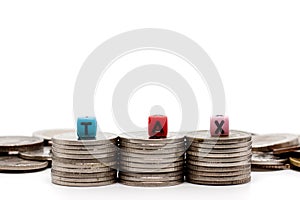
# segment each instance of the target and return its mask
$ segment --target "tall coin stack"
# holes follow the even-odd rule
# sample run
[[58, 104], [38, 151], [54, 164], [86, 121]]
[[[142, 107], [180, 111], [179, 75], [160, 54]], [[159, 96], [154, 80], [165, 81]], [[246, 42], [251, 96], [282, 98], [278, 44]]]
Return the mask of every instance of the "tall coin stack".
[[117, 136], [113, 135], [114, 134], [102, 133], [98, 134], [95, 139], [89, 140], [78, 140], [77, 136], [75, 132], [65, 133], [66, 134], [57, 135], [53, 137], [52, 151], [53, 155], [52, 168], [52, 182], [59, 185], [84, 187], [85, 186], [101, 186], [115, 183], [117, 178], [117, 169], [116, 171], [117, 163]]
[[184, 180], [183, 170], [184, 166], [184, 155], [185, 147], [184, 136], [174, 133], [170, 133], [167, 139], [148, 139], [148, 132], [137, 132], [135, 133], [128, 133], [120, 136], [120, 166], [119, 179], [120, 183], [131, 186], [151, 187], [168, 186], [176, 185], [182, 183]]
[[187, 170], [187, 174], [186, 178], [188, 182], [196, 184], [211, 185], [230, 185], [243, 184], [249, 182], [251, 179], [251, 144], [252, 146], [251, 134], [238, 131], [231, 131], [228, 137], [211, 137], [209, 131], [195, 131], [187, 134], [187, 147], [188, 147], [186, 155]]

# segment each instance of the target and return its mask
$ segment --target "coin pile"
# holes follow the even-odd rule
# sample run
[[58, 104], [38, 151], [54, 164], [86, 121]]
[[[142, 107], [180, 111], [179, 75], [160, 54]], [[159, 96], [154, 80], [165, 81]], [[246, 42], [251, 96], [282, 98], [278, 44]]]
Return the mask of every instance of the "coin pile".
[[26, 152], [32, 152], [41, 150], [43, 147], [43, 140], [39, 138], [35, 137], [19, 136], [1, 136], [0, 139], [0, 171], [26, 172], [30, 172], [35, 170], [39, 170], [47, 168], [49, 162], [42, 159], [21, 158], [17, 157]]
[[291, 134], [265, 134], [263, 135], [257, 135], [253, 136], [253, 153], [251, 163], [252, 161], [252, 169], [256, 171], [267, 170], [271, 170], [286, 169], [290, 168], [289, 161], [289, 157], [293, 156], [297, 153], [297, 149], [299, 149], [299, 140], [297, 135]]
[[187, 145], [186, 159], [187, 171], [186, 179], [189, 183], [208, 185], [230, 185], [243, 184], [249, 182], [251, 179], [251, 143], [252, 145], [251, 134], [239, 131], [231, 131], [229, 137], [211, 137], [209, 131], [197, 131], [195, 132], [187, 133], [186, 139]]
[[53, 183], [58, 185], [83, 187], [88, 186], [101, 186], [116, 183], [117, 169], [117, 136], [107, 133], [99, 133], [95, 139], [87, 140], [78, 140], [77, 136], [75, 132], [71, 132], [54, 136], [52, 140], [53, 141], [52, 148], [53, 157], [51, 174]]
[[119, 179], [120, 183], [131, 186], [150, 187], [171, 186], [179, 184], [184, 181], [184, 176], [183, 172], [184, 166], [184, 154], [185, 148], [184, 135], [177, 133], [169, 133], [168, 138], [162, 139], [148, 139], [148, 132], [136, 132], [134, 133], [128, 133], [120, 135], [120, 166]]

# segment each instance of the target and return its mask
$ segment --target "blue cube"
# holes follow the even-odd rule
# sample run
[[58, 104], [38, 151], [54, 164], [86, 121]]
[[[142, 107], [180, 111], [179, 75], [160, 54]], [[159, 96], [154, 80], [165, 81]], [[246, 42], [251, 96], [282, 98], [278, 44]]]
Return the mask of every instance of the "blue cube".
[[97, 122], [95, 117], [79, 117], [77, 121], [77, 134], [80, 140], [81, 139], [89, 139], [94, 138], [96, 137], [97, 129]]

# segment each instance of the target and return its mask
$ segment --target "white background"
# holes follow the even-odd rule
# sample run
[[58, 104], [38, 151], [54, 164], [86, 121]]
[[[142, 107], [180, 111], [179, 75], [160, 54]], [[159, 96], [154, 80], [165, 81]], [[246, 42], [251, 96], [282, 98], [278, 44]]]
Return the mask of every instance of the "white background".
[[[120, 33], [140, 28], [165, 28], [182, 33], [202, 46], [214, 62], [223, 80], [227, 101], [227, 112], [230, 117], [231, 128], [260, 133], [298, 133], [300, 129], [299, 125], [300, 97], [299, 93], [300, 41], [300, 1], [264, 1], [260, 0], [244, 1], [176, 1], [172, 0], [132, 1], [56, 1], [0, 1], [0, 90], [1, 94], [0, 107], [0, 135], [31, 135], [34, 130], [53, 128], [68, 128], [74, 126], [73, 111], [73, 90], [77, 75], [86, 57], [100, 44], [111, 37]], [[252, 173], [253, 181], [248, 185], [225, 187], [213, 187], [185, 184], [172, 188], [146, 189], [127, 187], [118, 184], [101, 188], [68, 188], [52, 185], [50, 179], [50, 169], [42, 172], [27, 174], [0, 174], [0, 198], [23, 199], [121, 199], [182, 199], [186, 198], [199, 199], [239, 199], [268, 198], [281, 199], [288, 196], [295, 198], [299, 187], [300, 173], [293, 171], [282, 171], [271, 173]], [[170, 129], [177, 131], [181, 120], [180, 107], [172, 95], [158, 88], [146, 88], [136, 93], [129, 105], [129, 111], [133, 121], [140, 126], [146, 126], [146, 121], [151, 103], [164, 105], [170, 120]], [[192, 73], [185, 78], [192, 83], [193, 89], [199, 81], [199, 89], [194, 91], [199, 101], [199, 128], [208, 128], [209, 118], [211, 110], [210, 99], [201, 79], [196, 79]], [[95, 108], [102, 128], [107, 131], [116, 131], [109, 109], [102, 108], [111, 106], [109, 99], [101, 101], [102, 97], [108, 96], [113, 89], [108, 87], [97, 91]], [[148, 61], [141, 56], [119, 62], [127, 69], [138, 64], [148, 64], [152, 57], [156, 64], [167, 63], [180, 71], [175, 57], [167, 60], [161, 55], [150, 55]], [[117, 81], [122, 74], [118, 72], [118, 63], [106, 80]], [[151, 94], [155, 90], [167, 100], [158, 101]]]

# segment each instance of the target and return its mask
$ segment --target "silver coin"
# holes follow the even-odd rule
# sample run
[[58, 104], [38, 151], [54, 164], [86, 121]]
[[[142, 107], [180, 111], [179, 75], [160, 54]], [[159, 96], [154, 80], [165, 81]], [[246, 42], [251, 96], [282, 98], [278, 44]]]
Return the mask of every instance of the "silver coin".
[[138, 149], [126, 148], [123, 147], [119, 150], [122, 152], [136, 153], [143, 154], [149, 154], [153, 155], [160, 154], [165, 154], [180, 153], [184, 153], [185, 149], [184, 148], [174, 149], [165, 149], [149, 150], [142, 150]]
[[27, 160], [20, 158], [16, 156], [1, 156], [0, 159], [0, 171], [26, 171], [39, 170], [47, 168], [48, 164], [48, 162], [46, 161], [35, 161]]
[[213, 167], [217, 167], [215, 168], [219, 167], [222, 168], [229, 167], [233, 167], [244, 166], [250, 164], [250, 160], [251, 162], [250, 158], [249, 160], [245, 161], [229, 163], [217, 163], [201, 162], [189, 160], [187, 160], [187, 164], [196, 165], [196, 166]]
[[86, 163], [106, 163], [113, 162], [117, 160], [117, 156], [112, 156], [114, 157], [109, 157], [98, 159], [83, 159], [77, 160], [73, 159], [69, 159], [54, 157], [51, 159], [54, 161], [63, 163], [77, 165], [77, 164]]
[[232, 163], [236, 162], [247, 161], [251, 159], [251, 154], [247, 155], [249, 156], [236, 157], [232, 158], [209, 158], [194, 156], [187, 156], [187, 161], [191, 160], [192, 161], [199, 162], [216, 163]]
[[177, 176], [183, 175], [183, 171], [172, 172], [162, 173], [140, 173], [128, 172], [124, 172], [120, 171], [119, 174], [119, 175], [134, 177], [151, 177], [155, 178], [156, 177], [161, 178], [165, 178]]
[[168, 133], [168, 134], [167, 138], [159, 139], [149, 139], [148, 132], [142, 131], [140, 132], [136, 132], [124, 133], [120, 135], [119, 134], [120, 138], [121, 141], [125, 141], [129, 143], [139, 143], [146, 144], [144, 143], [151, 144], [161, 144], [176, 143], [184, 141], [184, 134], [182, 133]]
[[156, 159], [171, 158], [177, 158], [181, 157], [184, 153], [184, 151], [182, 152], [173, 153], [163, 154], [154, 154], [154, 155], [150, 153], [148, 154], [135, 153], [123, 151], [121, 149], [120, 154], [122, 156], [138, 158], [153, 159], [158, 158]]
[[78, 139], [77, 133], [75, 132], [68, 132], [70, 133], [66, 133], [54, 136], [52, 139], [52, 140], [54, 144], [67, 145], [82, 145], [80, 146], [87, 145], [85, 146], [91, 145], [95, 145], [110, 144], [111, 142], [112, 141], [117, 140], [117, 136], [111, 133], [99, 133], [97, 134], [95, 139], [90, 139], [82, 140]]
[[16, 151], [18, 152], [32, 150], [40, 149], [43, 145], [43, 140], [39, 138], [35, 137], [21, 136], [0, 136], [0, 152], [7, 152]]
[[59, 162], [53, 161], [52, 165], [58, 166], [60, 167], [71, 168], [78, 169], [89, 168], [87, 169], [95, 168], [108, 167], [112, 168], [116, 168], [117, 164], [117, 161], [113, 162], [103, 163], [97, 162], [99, 163], [79, 163], [67, 164], [69, 163]]
[[165, 163], [170, 163], [178, 161], [183, 161], [184, 159], [184, 157], [183, 156], [179, 157], [171, 158], [161, 158], [163, 159], [159, 158], [147, 158], [149, 157], [141, 158], [130, 157], [124, 156], [120, 156], [120, 161], [130, 162], [143, 163], [154, 163], [152, 164], [158, 163], [156, 164]]
[[46, 141], [51, 141], [54, 136], [57, 135], [70, 132], [75, 132], [75, 130], [73, 129], [49, 129], [47, 130], [40, 130], [33, 133], [33, 136], [40, 138]]
[[56, 176], [68, 178], [84, 178], [107, 177], [116, 177], [117, 173], [117, 171], [104, 172], [96, 173], [78, 173], [66, 172], [62, 172], [51, 169], [51, 174]]
[[233, 158], [247, 156], [251, 155], [252, 152], [251, 149], [247, 151], [236, 153], [225, 153], [227, 154], [223, 153], [217, 154], [203, 153], [195, 151], [192, 151], [192, 149], [190, 149], [187, 151], [187, 155], [198, 156], [198, 157], [207, 158]]
[[66, 154], [71, 154], [75, 155], [77, 154], [81, 156], [82, 155], [91, 155], [98, 154], [96, 155], [101, 154], [108, 154], [113, 153], [117, 151], [117, 148], [107, 148], [99, 150], [99, 149], [80, 150], [72, 150], [60, 149], [53, 147], [52, 148], [52, 152]]
[[211, 181], [215, 182], [232, 181], [237, 181], [246, 179], [250, 177], [250, 173], [246, 174], [240, 175], [237, 176], [227, 177], [210, 177], [197, 175], [187, 174], [187, 179], [197, 180], [202, 181]]
[[201, 153], [218, 154], [225, 154], [238, 153], [248, 151], [252, 149], [251, 146], [238, 148], [228, 149], [207, 149], [191, 146], [189, 146], [188, 150], [190, 150]]
[[127, 176], [123, 174], [120, 174], [119, 177], [121, 180], [137, 182], [163, 182], [176, 181], [180, 181], [184, 179], [183, 175], [181, 175], [170, 177], [159, 177], [147, 176], [141, 177]]
[[101, 182], [96, 182], [82, 183], [70, 182], [55, 180], [55, 179], [53, 180], [52, 178], [52, 183], [59, 185], [73, 187], [92, 187], [103, 186], [110, 185], [116, 183], [116, 180], [113, 180]]
[[80, 151], [93, 150], [98, 150], [100, 151], [107, 148], [115, 148], [117, 149], [118, 147], [116, 143], [108, 142], [107, 144], [95, 145], [87, 145], [89, 146], [81, 145], [64, 145], [56, 144], [52, 144], [52, 147], [56, 149], [69, 150], [76, 150]]
[[117, 178], [114, 176], [99, 177], [89, 178], [70, 178], [57, 176], [53, 174], [52, 175], [52, 180], [55, 180], [67, 182], [82, 183], [100, 182], [115, 180]]
[[120, 142], [120, 147], [139, 149], [151, 150], [156, 149], [162, 149], [179, 148], [183, 148], [185, 147], [185, 143], [184, 141], [176, 143], [158, 144], [150, 144], [144, 143], [146, 144], [140, 143], [130, 143], [123, 141]]
[[55, 151], [52, 151], [53, 155], [53, 157], [64, 158], [71, 159], [75, 159], [79, 160], [84, 159], [100, 159], [105, 158], [112, 157], [116, 156], [116, 153], [115, 152], [111, 153], [103, 154], [94, 154], [88, 155], [70, 154], [59, 153]]
[[127, 172], [144, 173], [160, 173], [171, 172], [175, 172], [183, 170], [183, 166], [174, 167], [168, 168], [160, 168], [156, 169], [150, 168], [148, 169], [138, 168], [123, 166], [121, 164], [120, 169], [120, 171]]
[[272, 151], [272, 149], [287, 147], [291, 146], [295, 146], [299, 144], [299, 140], [297, 135], [291, 134], [265, 134], [263, 135], [257, 135], [253, 136], [253, 142], [252, 146], [254, 151]]
[[273, 165], [269, 164], [265, 165], [261, 164], [257, 165], [256, 164], [252, 164], [252, 171], [259, 171], [257, 170], [261, 171], [264, 170], [262, 171], [279, 170], [289, 169], [291, 168], [290, 164], [286, 163], [277, 163]]
[[227, 172], [205, 172], [192, 170], [188, 170], [187, 173], [188, 174], [190, 174], [196, 176], [214, 177], [229, 177], [242, 175], [246, 174], [250, 174], [251, 172], [251, 168], [247, 168], [249, 169], [239, 171]]
[[245, 184], [251, 181], [251, 177], [249, 177], [247, 178], [242, 180], [232, 181], [217, 181], [219, 182], [213, 181], [204, 181], [196, 180], [188, 178], [187, 177], [187, 182], [194, 183], [192, 184], [208, 185], [234, 185]]
[[233, 166], [227, 167], [214, 167], [213, 165], [211, 166], [205, 167], [207, 166], [198, 166], [190, 164], [187, 164], [187, 170], [192, 170], [204, 172], [232, 172], [244, 170], [251, 169], [251, 165], [250, 163], [246, 163], [248, 164], [232, 167]]
[[184, 182], [183, 181], [183, 180], [178, 181], [174, 181], [158, 182], [140, 182], [130, 181], [126, 181], [121, 179], [120, 182], [120, 183], [128, 186], [141, 187], [166, 187], [178, 185]]
[[245, 142], [233, 144], [205, 144], [197, 143], [199, 144], [193, 143], [192, 142], [190, 146], [197, 148], [212, 149], [234, 149], [239, 148], [250, 147], [252, 143], [252, 141], [247, 141], [249, 142]]
[[211, 144], [232, 144], [230, 143], [234, 144], [243, 142], [247, 142], [251, 140], [251, 134], [245, 132], [233, 130], [230, 131], [229, 136], [225, 137], [213, 137], [210, 135], [210, 131], [206, 130], [202, 130], [204, 131], [198, 131], [190, 132], [186, 134], [187, 141], [190, 142], [192, 141], [196, 143]]
[[252, 155], [251, 162], [252, 164], [259, 165], [280, 165], [288, 162], [288, 158], [281, 158], [277, 156], [272, 155], [272, 154], [265, 153], [261, 153], [259, 154], [255, 153]]
[[113, 169], [109, 167], [90, 168], [70, 168], [62, 167], [54, 165], [52, 165], [52, 169], [56, 171], [63, 172], [80, 173], [94, 173], [107, 172], [111, 172], [115, 169]]
[[150, 163], [141, 163], [129, 162], [121, 161], [120, 164], [121, 167], [129, 167], [147, 169], [158, 169], [169, 168], [173, 168], [181, 166], [185, 165], [183, 161], [181, 161], [173, 163], [159, 163], [161, 164], [154, 163], [148, 164]]
[[52, 159], [51, 147], [45, 146], [41, 149], [32, 151], [20, 152], [18, 156], [24, 159], [38, 161], [51, 161]]

